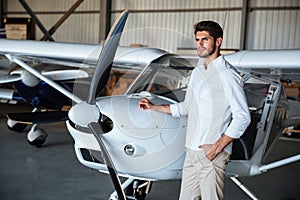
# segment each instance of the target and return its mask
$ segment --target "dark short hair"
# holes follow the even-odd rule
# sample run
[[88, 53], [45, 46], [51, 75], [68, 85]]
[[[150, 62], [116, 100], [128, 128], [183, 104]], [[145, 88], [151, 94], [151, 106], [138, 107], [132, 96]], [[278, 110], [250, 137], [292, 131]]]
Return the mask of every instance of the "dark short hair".
[[207, 31], [215, 40], [220, 37], [223, 38], [223, 31], [220, 25], [217, 23], [213, 21], [200, 21], [194, 25], [194, 34], [197, 35], [195, 34], [199, 31]]

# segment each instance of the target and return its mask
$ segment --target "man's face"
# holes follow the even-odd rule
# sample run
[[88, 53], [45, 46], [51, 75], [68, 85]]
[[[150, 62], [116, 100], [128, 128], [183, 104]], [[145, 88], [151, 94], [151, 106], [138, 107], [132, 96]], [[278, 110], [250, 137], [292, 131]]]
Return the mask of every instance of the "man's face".
[[216, 44], [213, 37], [206, 31], [198, 31], [195, 36], [197, 52], [199, 56], [199, 57], [203, 58], [207, 58], [208, 57], [214, 53], [215, 53], [216, 49]]

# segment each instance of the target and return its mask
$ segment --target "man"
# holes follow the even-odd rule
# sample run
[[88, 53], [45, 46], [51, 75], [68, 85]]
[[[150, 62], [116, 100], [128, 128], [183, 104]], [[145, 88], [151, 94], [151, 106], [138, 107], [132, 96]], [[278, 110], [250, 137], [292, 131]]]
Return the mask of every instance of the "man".
[[225, 61], [223, 56], [220, 55], [220, 48], [223, 38], [223, 31], [219, 24], [212, 21], [203, 21], [196, 24], [194, 28], [194, 32], [198, 56], [203, 59], [193, 71], [189, 83], [184, 101], [178, 103], [167, 105], [154, 105], [148, 99], [144, 98], [139, 101], [139, 107], [144, 110], [147, 109], [170, 114], [175, 117], [179, 117], [184, 115], [188, 115], [188, 123], [186, 137], [186, 157], [183, 168], [182, 181], [181, 185], [180, 200], [214, 200], [223, 198], [223, 191], [225, 170], [225, 166], [231, 153], [233, 139], [240, 137], [250, 123], [250, 116], [244, 92], [242, 79], [229, 63]]

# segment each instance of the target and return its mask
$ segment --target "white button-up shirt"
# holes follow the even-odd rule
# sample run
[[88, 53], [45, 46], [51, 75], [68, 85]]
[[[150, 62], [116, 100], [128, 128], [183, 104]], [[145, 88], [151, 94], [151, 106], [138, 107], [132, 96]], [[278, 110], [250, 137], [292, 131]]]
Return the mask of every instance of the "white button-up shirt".
[[[193, 71], [189, 83], [184, 101], [170, 105], [171, 112], [173, 117], [178, 117], [188, 115], [188, 120], [186, 138], [186, 147], [196, 151], [199, 150], [199, 145], [206, 144], [213, 144], [224, 134], [232, 138], [239, 138], [244, 133], [250, 122], [250, 115], [246, 99], [243, 88], [243, 82], [240, 76], [233, 68], [230, 64], [225, 61], [223, 56], [220, 56], [208, 65], [206, 70], [201, 62]], [[231, 153], [232, 144], [229, 144], [225, 149], [226, 152]]]

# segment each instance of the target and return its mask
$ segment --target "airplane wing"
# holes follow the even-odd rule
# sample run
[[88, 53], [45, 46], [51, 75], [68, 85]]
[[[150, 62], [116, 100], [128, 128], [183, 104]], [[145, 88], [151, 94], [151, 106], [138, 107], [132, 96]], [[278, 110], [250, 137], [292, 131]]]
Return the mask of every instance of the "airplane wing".
[[[45, 63], [66, 66], [85, 68], [91, 67], [95, 67], [96, 64], [103, 46], [104, 45], [84, 44], [67, 43], [51, 42], [40, 41], [24, 40], [20, 40], [0, 39], [0, 55], [10, 55], [16, 57], [22, 61], [38, 63]], [[144, 66], [144, 65], [149, 63], [163, 54], [166, 54], [166, 52], [162, 50], [150, 48], [122, 47], [118, 47], [115, 58], [114, 62], [117, 63], [132, 64]]]
[[[39, 41], [19, 40], [0, 39], [0, 55], [4, 55], [10, 58], [16, 58], [21, 61], [27, 63], [31, 66], [38, 68], [38, 63], [41, 66], [48, 66], [46, 70], [42, 70], [41, 74], [53, 80], [65, 80], [88, 77], [88, 75], [85, 69], [90, 68], [95, 68], [98, 58], [103, 46], [101, 45], [81, 44], [50, 42]], [[114, 62], [116, 66], [120, 66], [137, 67], [141, 69], [147, 65], [152, 61], [166, 53], [165, 51], [157, 49], [147, 48], [123, 47], [118, 47]], [[13, 82], [19, 80], [21, 74], [24, 69], [20, 69], [10, 72], [2, 70], [0, 73], [0, 84], [3, 83]], [[56, 68], [60, 65], [60, 69]]]
[[231, 64], [240, 72], [246, 74], [252, 74], [258, 77], [262, 77], [267, 78], [273, 81], [296, 82], [300, 82], [300, 65], [299, 67], [300, 59], [300, 50], [245, 50], [247, 51], [242, 51], [232, 54], [226, 55], [225, 59]]
[[[86, 78], [91, 76], [95, 67], [100, 53], [104, 45], [81, 44], [63, 43], [39, 41], [19, 40], [0, 39], [0, 55], [8, 57], [5, 60], [14, 59], [10, 62], [15, 62], [16, 60], [20, 63], [21, 62], [29, 67], [28, 69], [34, 69], [36, 73], [34, 76], [45, 82], [47, 78], [48, 83], [55, 81], [74, 80], [80, 78]], [[127, 70], [132, 69], [136, 69], [140, 71], [154, 60], [167, 53], [164, 51], [159, 49], [147, 48], [123, 47], [118, 47], [114, 61], [114, 67], [118, 69], [123, 69]], [[4, 84], [18, 81], [22, 79], [22, 72], [27, 69], [22, 68], [17, 69], [8, 69], [0, 71], [0, 84]], [[0, 99], [11, 100], [13, 95], [7, 95], [7, 90], [0, 89]], [[57, 88], [55, 84], [51, 85], [56, 89], [66, 96], [72, 99], [73, 95], [61, 87]], [[14, 93], [14, 90], [10, 90], [10, 94]], [[32, 79], [32, 76], [23, 78]], [[29, 73], [24, 73], [28, 76]], [[17, 98], [21, 100], [24, 98]], [[77, 99], [76, 101], [81, 101]]]
[[98, 56], [101, 50], [98, 45], [78, 44], [68, 43], [46, 42], [41, 41], [21, 40], [0, 39], [0, 54], [5, 55], [7, 54], [15, 56], [24, 61], [44, 62], [45, 63], [58, 64], [58, 63], [69, 66], [72, 65], [79, 67], [84, 67], [83, 63], [95, 64]]

